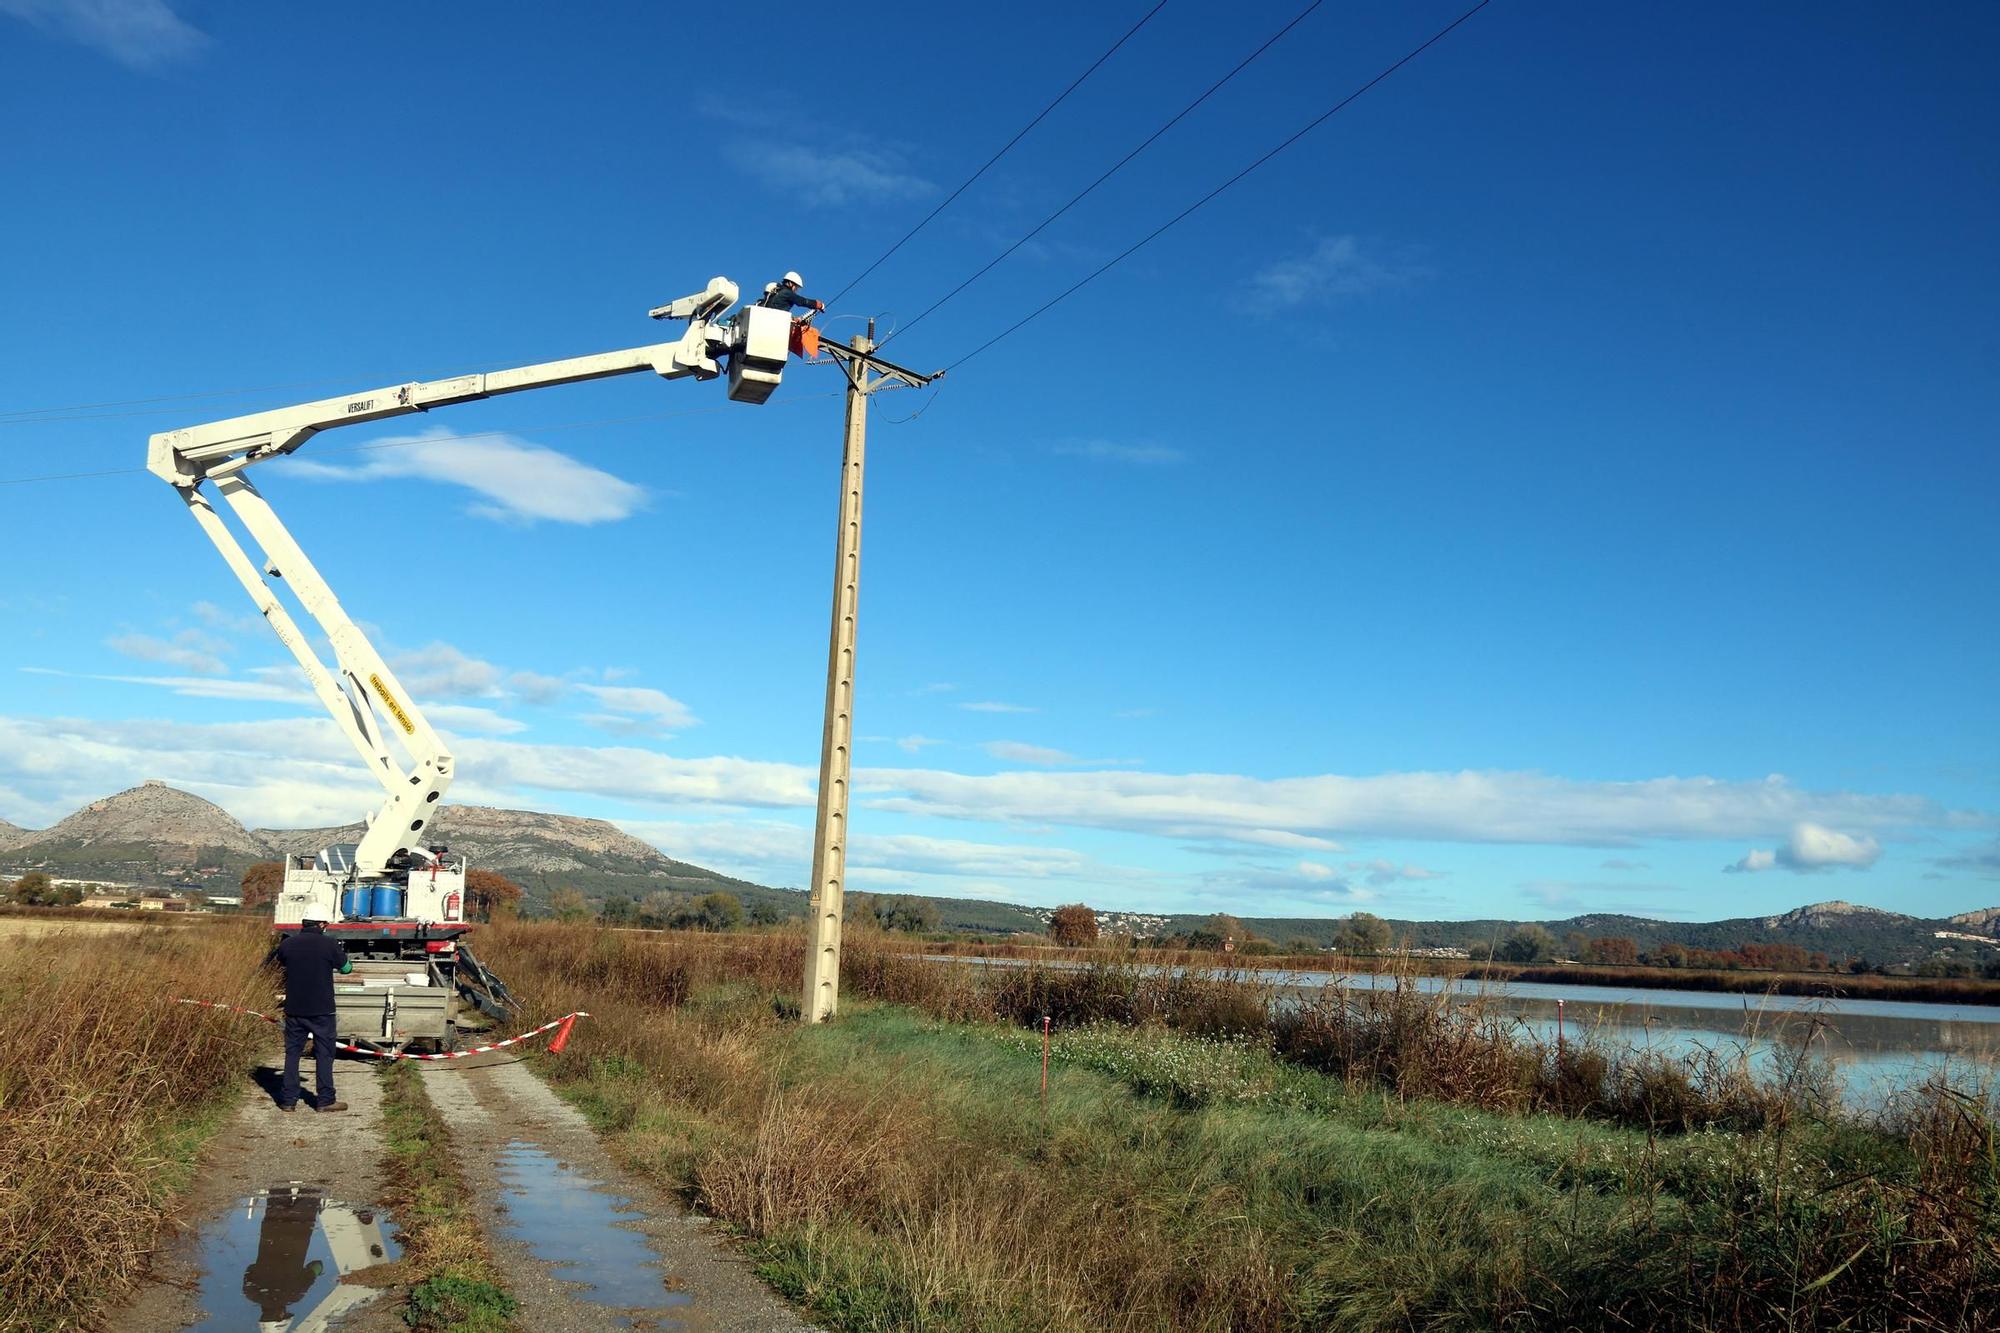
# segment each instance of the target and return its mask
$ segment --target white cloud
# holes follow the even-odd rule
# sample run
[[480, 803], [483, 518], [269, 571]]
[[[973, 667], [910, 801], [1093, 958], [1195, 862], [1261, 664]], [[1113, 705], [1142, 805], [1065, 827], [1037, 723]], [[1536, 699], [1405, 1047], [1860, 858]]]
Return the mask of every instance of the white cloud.
[[186, 629], [179, 632], [170, 641], [135, 632], [116, 635], [106, 640], [106, 645], [122, 655], [207, 675], [224, 675], [229, 669], [219, 656], [226, 646], [212, 636], [195, 629]]
[[808, 144], [738, 141], [725, 150], [730, 161], [746, 174], [786, 196], [811, 205], [837, 207], [860, 203], [882, 203], [920, 197], [934, 191], [934, 184], [907, 169], [898, 155], [873, 149], [815, 147]]
[[[657, 729], [679, 729], [695, 725], [698, 721], [685, 704], [657, 689], [646, 687], [579, 684], [576, 688], [595, 697], [603, 708], [625, 721], [614, 726], [636, 723]], [[591, 720], [601, 726], [608, 720], [599, 715]]]
[[1389, 262], [1364, 254], [1360, 242], [1351, 234], [1322, 237], [1307, 254], [1274, 262], [1250, 277], [1251, 306], [1258, 311], [1268, 312], [1340, 296], [1359, 295], [1398, 286], [1429, 276], [1429, 270], [1417, 265]]
[[520, 699], [533, 704], [548, 704], [557, 700], [568, 687], [569, 683], [561, 678], [528, 671], [515, 671], [507, 677], [506, 685]]
[[211, 40], [180, 17], [162, 0], [0, 0], [0, 14], [17, 18], [101, 52], [134, 69], [151, 70], [194, 55]]
[[506, 716], [490, 708], [458, 704], [432, 705], [424, 710], [428, 718], [435, 724], [456, 733], [471, 733], [485, 735], [504, 735], [515, 734], [527, 729], [527, 724]]
[[468, 509], [477, 516], [520, 522], [548, 521], [589, 524], [625, 519], [645, 504], [644, 489], [557, 451], [504, 434], [461, 437], [448, 430], [438, 429], [420, 434], [387, 438], [368, 447], [375, 452], [367, 461], [350, 467], [293, 457], [280, 464], [297, 475], [328, 481], [357, 482], [397, 479], [416, 479], [466, 487], [485, 498]]
[[497, 696], [504, 671], [492, 663], [470, 656], [454, 646], [439, 640], [420, 648], [391, 655], [390, 664], [407, 691], [416, 698], [488, 698]]
[[919, 733], [913, 733], [895, 739], [893, 743], [907, 753], [916, 753], [927, 747], [945, 743], [937, 738], [932, 738]]
[[1855, 837], [1803, 819], [1794, 825], [1786, 843], [1775, 850], [1754, 849], [1725, 869], [1738, 872], [1758, 872], [1779, 867], [1803, 873], [1838, 867], [1864, 869], [1874, 864], [1881, 855], [1880, 844], [1872, 837]]
[[1611, 858], [1600, 863], [1600, 868], [1618, 871], [1638, 871], [1650, 868], [1648, 863], [1619, 858]]
[[1039, 712], [1038, 707], [991, 701], [976, 701], [957, 704], [961, 710], [985, 713], [1023, 714]]
[[1013, 741], [993, 741], [982, 744], [982, 748], [993, 757], [1007, 761], [1048, 766], [1062, 766], [1077, 763], [1076, 758], [1067, 752], [1057, 749]]
[[[1811, 792], [1777, 778], [1757, 782], [1670, 778], [1624, 783], [1579, 781], [1522, 773], [1403, 774], [1266, 779], [1220, 774], [1169, 775], [1113, 771], [1010, 772], [980, 776], [921, 769], [866, 768], [855, 774], [864, 802], [873, 809], [969, 821], [1124, 831], [1303, 854], [1330, 851], [1336, 834], [1473, 842], [1597, 845], [1660, 840], [1743, 838], [1773, 826], [1816, 825], [1827, 837], [1796, 833], [1786, 853], [1800, 863], [1861, 865], [1879, 853], [1874, 834], [1924, 829], [1992, 829], [1991, 815], [1949, 811], [1920, 796]], [[246, 810], [262, 809], [257, 787], [279, 774], [309, 793], [348, 792], [342, 819], [373, 806], [373, 789], [330, 720], [297, 718], [226, 724], [0, 718], [0, 783], [48, 803], [88, 800], [154, 775], [200, 791], [243, 788]], [[455, 748], [463, 798], [558, 809], [550, 793], [649, 805], [810, 811], [816, 801], [814, 767], [727, 757], [685, 759], [631, 746], [555, 745], [468, 735]], [[168, 688], [238, 690], [267, 682], [177, 679]], [[1409, 868], [1384, 861], [1403, 879]]]
[[258, 672], [255, 679], [221, 677], [135, 676], [108, 674], [75, 673], [40, 667], [21, 667], [21, 671], [31, 674], [144, 686], [168, 690], [182, 697], [293, 704], [314, 704], [317, 700], [303, 684], [289, 683], [284, 679], [282, 669], [265, 669]]
[[1366, 836], [1458, 842], [1622, 846], [1649, 839], [1692, 840], [1753, 836], [1761, 830], [1805, 821], [1864, 830], [1918, 827], [1991, 827], [1991, 815], [1946, 811], [1924, 797], [1805, 791], [1778, 777], [1744, 783], [1707, 778], [1663, 778], [1624, 782], [1582, 781], [1522, 772], [1395, 773], [1365, 777], [1329, 775], [1273, 780], [1226, 774], [1149, 774], [1092, 770], [1054, 773], [1008, 772], [982, 776], [917, 769], [865, 771], [860, 778], [876, 809], [954, 818], [1043, 822], [1235, 841]]
[[1182, 449], [1154, 444], [1133, 444], [1094, 439], [1060, 443], [1052, 447], [1055, 453], [1094, 461], [1151, 465], [1177, 464], [1186, 461], [1187, 455]]
[[266, 623], [261, 615], [230, 612], [210, 601], [200, 600], [192, 604], [191, 611], [201, 623], [211, 629], [233, 634], [254, 633]]
[[1346, 870], [1363, 874], [1370, 885], [1379, 887], [1402, 881], [1422, 881], [1440, 878], [1443, 872], [1434, 871], [1414, 864], [1398, 864], [1382, 857], [1363, 862], [1355, 861], [1346, 863]]

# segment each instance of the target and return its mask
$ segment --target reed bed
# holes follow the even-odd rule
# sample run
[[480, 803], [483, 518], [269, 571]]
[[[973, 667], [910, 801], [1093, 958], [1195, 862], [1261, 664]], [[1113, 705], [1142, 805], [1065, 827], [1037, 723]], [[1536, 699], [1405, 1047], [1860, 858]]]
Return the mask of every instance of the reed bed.
[[172, 995], [248, 1005], [258, 993], [253, 981], [266, 941], [263, 929], [238, 923], [131, 925], [116, 934], [61, 932], [29, 939], [0, 939], [0, 1330], [72, 1326], [128, 1285], [144, 1269], [169, 1206], [189, 1175], [203, 1138], [245, 1071], [261, 1031], [226, 1014], [167, 1002]]

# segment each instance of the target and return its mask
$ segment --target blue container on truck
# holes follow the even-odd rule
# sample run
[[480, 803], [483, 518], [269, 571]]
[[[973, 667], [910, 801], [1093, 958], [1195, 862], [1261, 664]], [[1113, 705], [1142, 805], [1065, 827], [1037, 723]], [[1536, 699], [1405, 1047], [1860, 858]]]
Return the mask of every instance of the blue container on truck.
[[368, 891], [357, 888], [351, 888], [340, 891], [340, 913], [345, 920], [368, 915]]
[[403, 914], [404, 890], [396, 887], [378, 886], [370, 891], [370, 915], [377, 917], [399, 917]]

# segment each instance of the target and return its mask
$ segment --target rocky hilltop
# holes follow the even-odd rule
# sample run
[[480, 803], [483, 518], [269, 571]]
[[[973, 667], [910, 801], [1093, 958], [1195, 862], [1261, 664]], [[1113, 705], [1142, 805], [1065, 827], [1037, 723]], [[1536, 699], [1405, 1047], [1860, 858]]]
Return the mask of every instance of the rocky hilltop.
[[16, 854], [35, 851], [90, 853], [93, 849], [129, 860], [129, 850], [142, 849], [213, 859], [218, 855], [255, 857], [264, 854], [265, 845], [225, 811], [207, 800], [156, 781], [93, 802], [48, 829], [26, 833], [9, 847]]
[[1957, 914], [1949, 918], [1951, 922], [1970, 932], [1994, 935], [2000, 935], [2000, 906], [1996, 906]]
[[1762, 918], [1762, 924], [1768, 929], [1778, 930], [1797, 929], [1829, 929], [1852, 926], [1865, 919], [1880, 924], [1916, 922], [1918, 918], [1839, 900], [1834, 900], [1799, 907], [1781, 915]]
[[30, 836], [30, 831], [8, 822], [0, 819], [0, 850], [5, 850], [15, 846]]

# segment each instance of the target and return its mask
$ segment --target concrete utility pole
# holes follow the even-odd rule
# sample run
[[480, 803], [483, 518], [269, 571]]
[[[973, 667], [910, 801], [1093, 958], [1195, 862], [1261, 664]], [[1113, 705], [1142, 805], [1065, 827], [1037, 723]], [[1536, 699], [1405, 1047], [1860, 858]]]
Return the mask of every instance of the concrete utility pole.
[[873, 357], [874, 320], [870, 320], [866, 337], [857, 335], [846, 348], [830, 342], [821, 347], [840, 364], [848, 379], [844, 450], [814, 848], [808, 915], [808, 948], [801, 1019], [809, 1024], [830, 1020], [837, 1011], [849, 798], [862, 511], [868, 397], [882, 387], [923, 387], [943, 374], [923, 375]]

